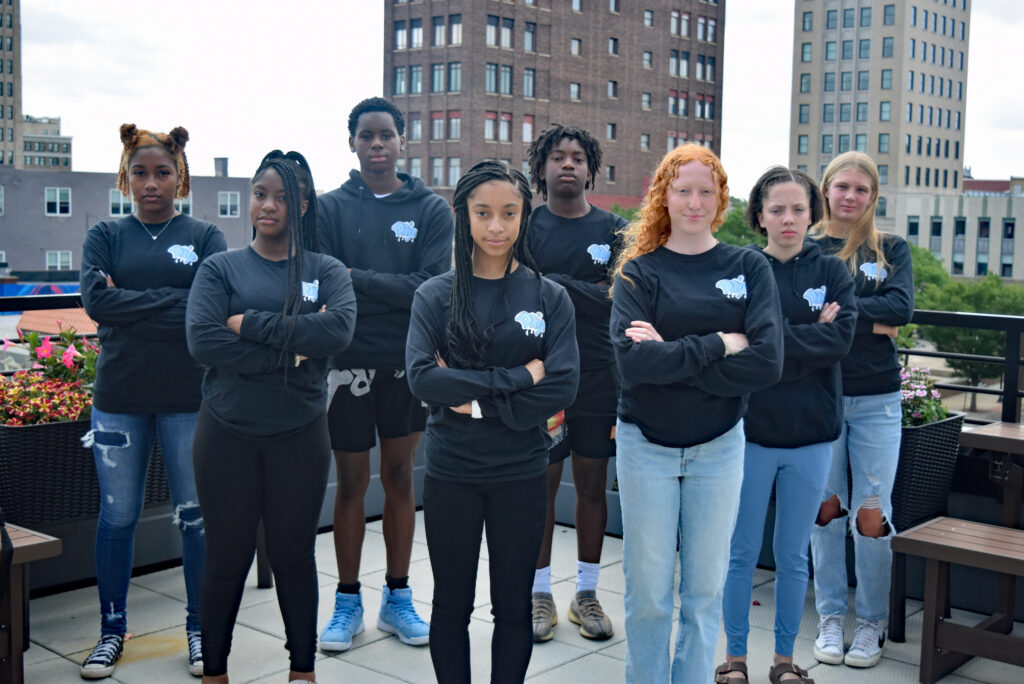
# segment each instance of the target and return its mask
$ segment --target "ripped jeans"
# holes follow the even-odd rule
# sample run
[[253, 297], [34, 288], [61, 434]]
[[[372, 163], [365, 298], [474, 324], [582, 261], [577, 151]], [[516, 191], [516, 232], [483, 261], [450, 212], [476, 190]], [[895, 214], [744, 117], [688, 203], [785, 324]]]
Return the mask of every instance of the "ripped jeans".
[[175, 513], [173, 523], [181, 529], [183, 566], [187, 598], [186, 630], [200, 631], [199, 606], [205, 548], [205, 537], [193, 472], [192, 443], [198, 413], [107, 413], [93, 407], [90, 432], [83, 441], [92, 446], [101, 499], [95, 549], [97, 582], [101, 608], [101, 634], [124, 634], [127, 630], [126, 603], [134, 553], [134, 534], [144, 505], [145, 481], [154, 435], [158, 435]]
[[[856, 512], [862, 508], [879, 508], [886, 522], [892, 519], [891, 497], [898, 463], [901, 435], [901, 395], [898, 391], [879, 395], [844, 396], [844, 418], [840, 436], [833, 444], [833, 459], [822, 501], [838, 496], [843, 514], [823, 526], [815, 524], [811, 534], [816, 608], [820, 616], [845, 615], [848, 609], [848, 583], [846, 567], [846, 532], [851, 529], [854, 543], [856, 580], [855, 609], [857, 617], [878, 622], [887, 618], [892, 557], [891, 542], [894, 531], [890, 522], [885, 537], [874, 538], [861, 535], [856, 524]], [[847, 464], [852, 472], [852, 507], [848, 494]]]

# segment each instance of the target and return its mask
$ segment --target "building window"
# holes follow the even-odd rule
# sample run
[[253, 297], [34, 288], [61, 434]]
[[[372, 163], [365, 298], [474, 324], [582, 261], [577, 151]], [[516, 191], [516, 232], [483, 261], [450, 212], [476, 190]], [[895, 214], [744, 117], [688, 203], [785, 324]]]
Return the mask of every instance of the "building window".
[[576, 12], [580, 12], [581, 10], [581, 0], [572, 0], [571, 2], [571, 6], [572, 10]]
[[919, 232], [919, 216], [907, 216], [907, 240], [913, 244], [918, 244]]
[[650, 51], [643, 51], [642, 54], [642, 67], [646, 69], [651, 69], [653, 66], [653, 53]]
[[856, 122], [867, 122], [868, 118], [868, 102], [858, 102], [856, 105]]
[[707, 24], [707, 42], [712, 43], [716, 42], [716, 31], [717, 23], [715, 19], [709, 17]]
[[446, 67], [444, 63], [435, 63], [431, 65], [431, 93], [440, 93], [445, 91], [445, 71]]
[[608, 40], [608, 55], [619, 55], [619, 43], [618, 38], [614, 37], [610, 37]]
[[536, 68], [524, 68], [523, 93], [524, 97], [536, 97], [535, 87], [536, 79]]
[[192, 216], [192, 201], [191, 194], [189, 196], [180, 199], [176, 199], [174, 203], [176, 210], [185, 215]]
[[71, 254], [71, 250], [48, 250], [45, 254], [45, 266], [46, 270], [71, 270], [72, 266]]
[[654, 12], [651, 10], [644, 10], [643, 17], [644, 27], [652, 28], [654, 24]]
[[651, 106], [652, 98], [651, 93], [643, 92], [645, 93], [641, 93], [641, 109], [646, 110], [650, 110]]
[[578, 57], [581, 53], [581, 39], [577, 38], [572, 38], [570, 48], [570, 54]]
[[867, 134], [856, 134], [854, 143], [855, 147], [854, 148], [856, 151], [866, 153], [867, 151]]
[[617, 81], [609, 80], [607, 84], [607, 94], [609, 98], [617, 98], [618, 94], [618, 85]]
[[501, 113], [499, 117], [498, 140], [505, 142], [511, 142], [511, 123], [512, 115], [509, 113]]
[[881, 88], [884, 90], [888, 90], [892, 88], [892, 69], [882, 69], [881, 72]]
[[807, 154], [808, 146], [808, 135], [798, 135], [798, 154]]
[[807, 11], [802, 13], [802, 29], [805, 33], [813, 30], [813, 12]]
[[534, 116], [530, 115], [524, 115], [522, 129], [522, 142], [533, 142]]
[[394, 22], [394, 39], [395, 49], [398, 50], [404, 49], [408, 46], [407, 39], [407, 33], [406, 22], [403, 20]]
[[866, 70], [861, 70], [863, 71], [858, 71], [858, 81], [857, 90], [868, 90], [870, 86], [869, 87], [870, 76], [870, 72]]
[[130, 197], [126, 197], [117, 189], [110, 189], [109, 196], [110, 216], [127, 216], [133, 213], [133, 203]]
[[575, 101], [579, 101], [581, 98], [581, 90], [580, 83], [576, 82], [570, 82], [569, 87], [569, 96], [571, 100]]
[[706, 18], [704, 17], [698, 17], [697, 24], [697, 33], [696, 37], [699, 42], [705, 40]]
[[871, 6], [860, 8], [860, 27], [871, 27]]
[[442, 186], [444, 182], [444, 158], [440, 157], [432, 157], [430, 160], [431, 173], [430, 178], [430, 185], [437, 187]]
[[606, 183], [614, 183], [616, 180], [616, 173], [614, 165], [607, 165], [605, 168], [605, 179]]
[[411, 142], [416, 142], [422, 140], [422, 120], [419, 112], [411, 112], [407, 119], [407, 139]]
[[840, 123], [847, 123], [850, 121], [851, 113], [851, 103], [840, 103], [839, 112], [840, 112], [839, 119]]
[[524, 37], [524, 51], [529, 52], [536, 52], [536, 24], [528, 22], [525, 26]]
[[461, 112], [458, 110], [453, 110], [448, 112], [448, 138], [452, 140], [456, 140], [460, 139], [461, 133]]
[[417, 157], [409, 158], [409, 175], [414, 178], [422, 178], [422, 162], [421, 158]]
[[845, 71], [840, 73], [840, 89], [843, 91], [848, 91], [852, 90], [853, 82], [852, 84], [853, 72]]
[[423, 44], [423, 34], [422, 19], [410, 19], [410, 48], [422, 48]]
[[609, 140], [615, 140], [617, 128], [615, 123], [606, 123], [606, 138]]
[[501, 65], [500, 70], [500, 75], [499, 92], [504, 95], [512, 95], [513, 69], [512, 65]]
[[[827, 41], [825, 44], [825, 48], [824, 57], [825, 61], [835, 61], [837, 55], [836, 52], [836, 41]], [[808, 53], [808, 57], [810, 54], [809, 46], [812, 45], [808, 43]], [[805, 62], [810, 60], [801, 60]]]
[[451, 45], [461, 45], [462, 41], [462, 19], [461, 14], [453, 14], [449, 16], [449, 36]]
[[678, 91], [670, 90], [668, 98], [668, 108], [667, 110], [669, 115], [673, 116], [678, 114]]
[[854, 28], [855, 10], [852, 8], [848, 8], [843, 11], [843, 28]]
[[895, 21], [895, 5], [891, 4], [883, 5], [883, 25], [894, 25]]
[[878, 153], [882, 154], [886, 154], [890, 152], [890, 133], [880, 133], [878, 140]]
[[448, 64], [448, 88], [449, 92], [461, 92], [461, 62], [452, 62]]
[[801, 93], [806, 93], [810, 92], [810, 88], [811, 76], [808, 72], [800, 75], [800, 82], [799, 89]]
[[894, 39], [891, 37], [883, 37], [882, 54], [882, 58], [888, 58], [893, 56], [894, 46]]
[[609, 0], [609, 11], [617, 13], [620, 12], [620, 0]]
[[650, 135], [646, 133], [640, 134], [640, 149], [643, 151], [650, 151]]
[[[834, 92], [836, 87], [836, 74], [833, 72], [829, 72], [824, 74], [824, 83], [823, 90], [826, 92]], [[804, 92], [809, 92], [809, 87], [807, 91], [801, 91]]]
[[441, 111], [431, 112], [431, 140], [445, 140], [445, 113]]
[[407, 93], [406, 71], [406, 67], [394, 67], [393, 92], [396, 95], [403, 95]]
[[799, 104], [799, 110], [798, 121], [802, 124], [809, 123], [809, 104]]
[[410, 75], [409, 94], [422, 94], [422, 65], [412, 65], [410, 68]]
[[502, 48], [512, 48], [512, 37], [514, 29], [514, 20], [510, 18], [503, 18], [501, 27], [500, 44]]
[[237, 218], [240, 216], [239, 209], [239, 192], [235, 191], [220, 191], [218, 194], [218, 216], [222, 218]]
[[450, 157], [447, 159], [448, 167], [448, 180], [447, 185], [451, 187], [456, 186], [461, 175], [461, 159], [458, 157]]
[[838, 153], [842, 153], [846, 152], [850, 150], [850, 134], [838, 134]]
[[822, 135], [821, 148], [821, 152], [824, 154], [833, 154], [833, 134], [826, 134]]
[[842, 48], [841, 55], [843, 60], [848, 60], [853, 59], [853, 40], [842, 40]]
[[436, 47], [445, 46], [446, 20], [444, 16], [436, 16], [432, 18], [432, 25], [433, 29], [432, 34], [432, 45]]
[[492, 141], [496, 139], [496, 130], [497, 112], [487, 111], [489, 112], [485, 112], [484, 133], [484, 139], [487, 140]]
[[826, 14], [826, 29], [833, 30], [838, 28], [838, 10], [828, 10]]
[[880, 106], [879, 121], [891, 121], [891, 101], [880, 101]]
[[496, 47], [498, 44], [498, 39], [499, 17], [494, 15], [488, 15], [485, 33], [485, 43], [487, 46]]
[[887, 202], [885, 197], [879, 197], [877, 202], [876, 209], [876, 216], [881, 217], [885, 217], [887, 209]]
[[878, 165], [879, 177], [879, 185], [888, 185], [888, 165]]
[[497, 81], [498, 65], [495, 63], [487, 63], [485, 66], [485, 92], [491, 94], [497, 93]]
[[831, 103], [827, 103], [823, 105], [822, 119], [824, 123], [829, 123], [834, 122], [835, 105]]
[[71, 214], [71, 188], [67, 187], [48, 187], [44, 189], [45, 211], [45, 215], [50, 216], [67, 216]]

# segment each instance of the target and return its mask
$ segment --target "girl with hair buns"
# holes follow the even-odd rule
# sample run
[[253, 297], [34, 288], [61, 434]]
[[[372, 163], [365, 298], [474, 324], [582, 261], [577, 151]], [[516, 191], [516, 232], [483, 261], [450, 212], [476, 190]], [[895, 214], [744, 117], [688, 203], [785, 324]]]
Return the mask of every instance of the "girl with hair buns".
[[187, 335], [191, 354], [207, 367], [194, 447], [197, 486], [206, 521], [207, 557], [203, 585], [203, 639], [204, 683], [226, 684], [231, 637], [248, 570], [254, 557], [258, 524], [262, 519], [290, 656], [289, 681], [314, 681], [318, 590], [314, 545], [329, 467], [330, 447], [325, 413], [327, 357], [342, 352], [351, 340], [355, 319], [355, 297], [346, 266], [332, 257], [318, 253], [316, 195], [309, 167], [300, 153], [274, 151], [266, 155], [252, 179], [249, 210], [255, 234], [249, 247], [214, 256], [200, 270], [188, 302]]
[[[852, 151], [837, 156], [826, 169], [821, 185], [824, 200], [824, 218], [815, 226], [823, 252], [837, 255], [846, 265], [854, 280], [858, 319], [850, 352], [841, 362], [844, 419], [838, 440], [834, 443], [831, 469], [811, 537], [816, 605], [819, 616], [819, 631], [813, 653], [820, 662], [870, 668], [879, 661], [884, 646], [892, 556], [891, 496], [898, 460], [901, 435], [901, 379], [895, 339], [898, 327], [911, 321], [914, 307], [912, 263], [908, 244], [900, 237], [878, 231], [874, 223], [879, 184], [878, 169], [868, 155]], [[848, 590], [846, 564], [846, 529], [852, 530], [855, 553], [857, 627], [849, 650], [844, 654], [843, 624], [848, 608]], [[847, 473], [848, 465], [852, 476], [852, 497]]]
[[[669, 152], [656, 170], [639, 218], [628, 227], [614, 285], [610, 329], [621, 380], [616, 437], [617, 469], [623, 526], [623, 566], [625, 577], [626, 681], [635, 683], [680, 682], [706, 684], [714, 679], [714, 654], [721, 613], [722, 591], [729, 559], [729, 541], [737, 514], [744, 453], [743, 417], [749, 393], [778, 382], [782, 365], [782, 326], [777, 288], [766, 258], [754, 251], [720, 243], [713, 237], [729, 201], [726, 173], [712, 151], [689, 143]], [[680, 619], [674, 659], [670, 654], [677, 541], [680, 567]]]
[[580, 368], [573, 307], [565, 289], [542, 277], [533, 269], [527, 246], [531, 192], [524, 176], [501, 162], [489, 161], [475, 165], [460, 179], [454, 191], [455, 229], [455, 269], [425, 282], [415, 293], [405, 359], [412, 393], [428, 404], [430, 410], [424, 442], [426, 472], [423, 497], [426, 535], [435, 585], [429, 644], [436, 678], [445, 684], [470, 681], [469, 627], [482, 531], [487, 530], [493, 621], [491, 682], [523, 682], [533, 649], [531, 590], [545, 519], [545, 478], [550, 442], [546, 427], [547, 419], [574, 401]]
[[184, 147], [189, 135], [181, 126], [166, 134], [147, 131], [125, 123], [120, 130], [123, 147], [116, 186], [137, 207], [131, 216], [98, 223], [88, 231], [83, 248], [81, 279], [82, 305], [97, 323], [102, 349], [97, 361], [91, 427], [85, 441], [93, 450], [101, 495], [95, 552], [97, 581], [101, 611], [101, 639], [81, 667], [82, 678], [93, 679], [109, 677], [122, 653], [127, 629], [126, 603], [134, 551], [134, 532], [143, 508], [145, 481], [154, 435], [158, 435], [175, 511], [174, 524], [180, 528], [187, 601], [186, 630], [190, 673], [201, 675], [200, 591], [204, 554], [204, 529], [193, 477], [192, 442], [199, 407], [202, 367], [189, 354], [185, 338], [186, 302], [195, 274], [208, 257], [227, 248], [223, 234], [215, 225], [176, 212], [175, 199], [189, 196], [190, 182]]

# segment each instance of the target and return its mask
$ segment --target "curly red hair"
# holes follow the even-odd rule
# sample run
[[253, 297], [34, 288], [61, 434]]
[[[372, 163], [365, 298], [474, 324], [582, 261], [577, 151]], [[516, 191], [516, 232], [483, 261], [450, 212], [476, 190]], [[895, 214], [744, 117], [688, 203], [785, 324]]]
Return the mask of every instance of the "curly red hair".
[[622, 233], [624, 246], [615, 269], [616, 276], [621, 276], [624, 264], [637, 256], [651, 252], [666, 243], [671, 233], [671, 224], [666, 205], [667, 191], [679, 168], [689, 162], [696, 161], [710, 167], [713, 179], [718, 188], [718, 209], [711, 223], [711, 231], [715, 232], [724, 220], [724, 214], [729, 204], [729, 192], [726, 173], [719, 158], [708, 148], [693, 143], [682, 145], [667, 153], [660, 163], [653, 177], [638, 216]]

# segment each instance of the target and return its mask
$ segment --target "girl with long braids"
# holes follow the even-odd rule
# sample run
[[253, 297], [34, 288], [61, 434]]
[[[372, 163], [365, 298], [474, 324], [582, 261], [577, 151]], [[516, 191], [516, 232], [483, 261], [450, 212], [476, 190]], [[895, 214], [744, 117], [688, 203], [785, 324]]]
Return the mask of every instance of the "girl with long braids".
[[[616, 436], [617, 469], [623, 526], [623, 566], [625, 577], [626, 681], [636, 683], [666, 682], [704, 684], [714, 680], [714, 656], [729, 555], [729, 542], [737, 514], [744, 455], [743, 420], [748, 394], [778, 382], [782, 366], [782, 325], [778, 292], [768, 263], [762, 254], [718, 242], [714, 236], [729, 201], [726, 173], [716, 155], [705, 147], [688, 143], [668, 153], [657, 168], [638, 220], [626, 228], [624, 248], [616, 269], [610, 330], [622, 382]], [[673, 658], [670, 652], [677, 542], [680, 567], [678, 635]]]
[[545, 521], [545, 475], [548, 459], [547, 418], [571, 404], [576, 393], [579, 361], [572, 304], [564, 288], [536, 274], [526, 245], [532, 194], [525, 176], [500, 162], [488, 161], [476, 165], [459, 180], [454, 192], [455, 226], [455, 269], [426, 281], [415, 293], [405, 358], [412, 392], [430, 406], [425, 441], [426, 472], [423, 499], [428, 548], [435, 583], [429, 642], [436, 679], [445, 683], [470, 681], [469, 619], [472, 612], [481, 533], [487, 530], [493, 622], [491, 682], [523, 682], [533, 646], [531, 604], [533, 576]]
[[199, 508], [193, 471], [192, 442], [200, 401], [201, 365], [189, 355], [185, 337], [186, 302], [194, 276], [209, 256], [226, 249], [225, 237], [215, 225], [176, 212], [175, 199], [187, 197], [191, 186], [184, 148], [189, 133], [179, 126], [167, 134], [140, 129], [131, 123], [119, 128], [123, 148], [116, 186], [137, 207], [131, 216], [98, 223], [88, 231], [83, 248], [81, 291], [85, 311], [97, 322], [102, 351], [97, 362], [91, 429], [85, 440], [92, 445], [100, 492], [100, 509], [96, 537], [96, 571], [101, 610], [101, 638], [79, 671], [84, 679], [110, 677], [123, 651], [127, 629], [126, 604], [133, 558], [135, 530], [143, 508], [146, 476], [154, 435], [158, 435], [175, 513], [174, 522], [182, 534], [182, 559], [187, 599], [186, 629], [189, 673], [201, 675], [200, 598], [204, 552], [203, 518]]
[[[900, 236], [879, 232], [873, 220], [878, 201], [879, 177], [876, 165], [866, 154], [852, 151], [837, 156], [827, 167], [821, 183], [824, 200], [824, 218], [814, 227], [822, 251], [842, 259], [853, 277], [858, 318], [850, 352], [841, 361], [843, 416], [841, 432], [833, 447], [831, 468], [811, 538], [816, 606], [819, 617], [819, 631], [814, 647], [814, 655], [820, 662], [870, 668], [880, 660], [885, 640], [892, 554], [891, 496], [898, 462], [902, 423], [900, 365], [894, 340], [898, 326], [909, 323], [914, 311], [913, 271], [909, 246]], [[846, 530], [852, 533], [855, 552], [857, 626], [849, 650], [845, 650], [843, 626], [848, 609], [848, 588], [846, 564]]]
[[313, 681], [316, 645], [317, 579], [313, 546], [329, 468], [330, 447], [325, 415], [327, 359], [342, 351], [351, 339], [355, 317], [355, 297], [346, 267], [332, 257], [318, 253], [316, 195], [309, 167], [300, 153], [274, 151], [265, 156], [252, 180], [249, 209], [255, 235], [249, 247], [219, 255], [201, 268], [189, 298], [187, 320], [188, 346], [197, 360], [207, 366], [194, 448], [197, 487], [206, 522], [207, 556], [202, 595], [204, 683], [226, 684], [231, 637], [246, 577], [254, 555], [258, 523], [263, 522], [290, 654], [289, 681]]

